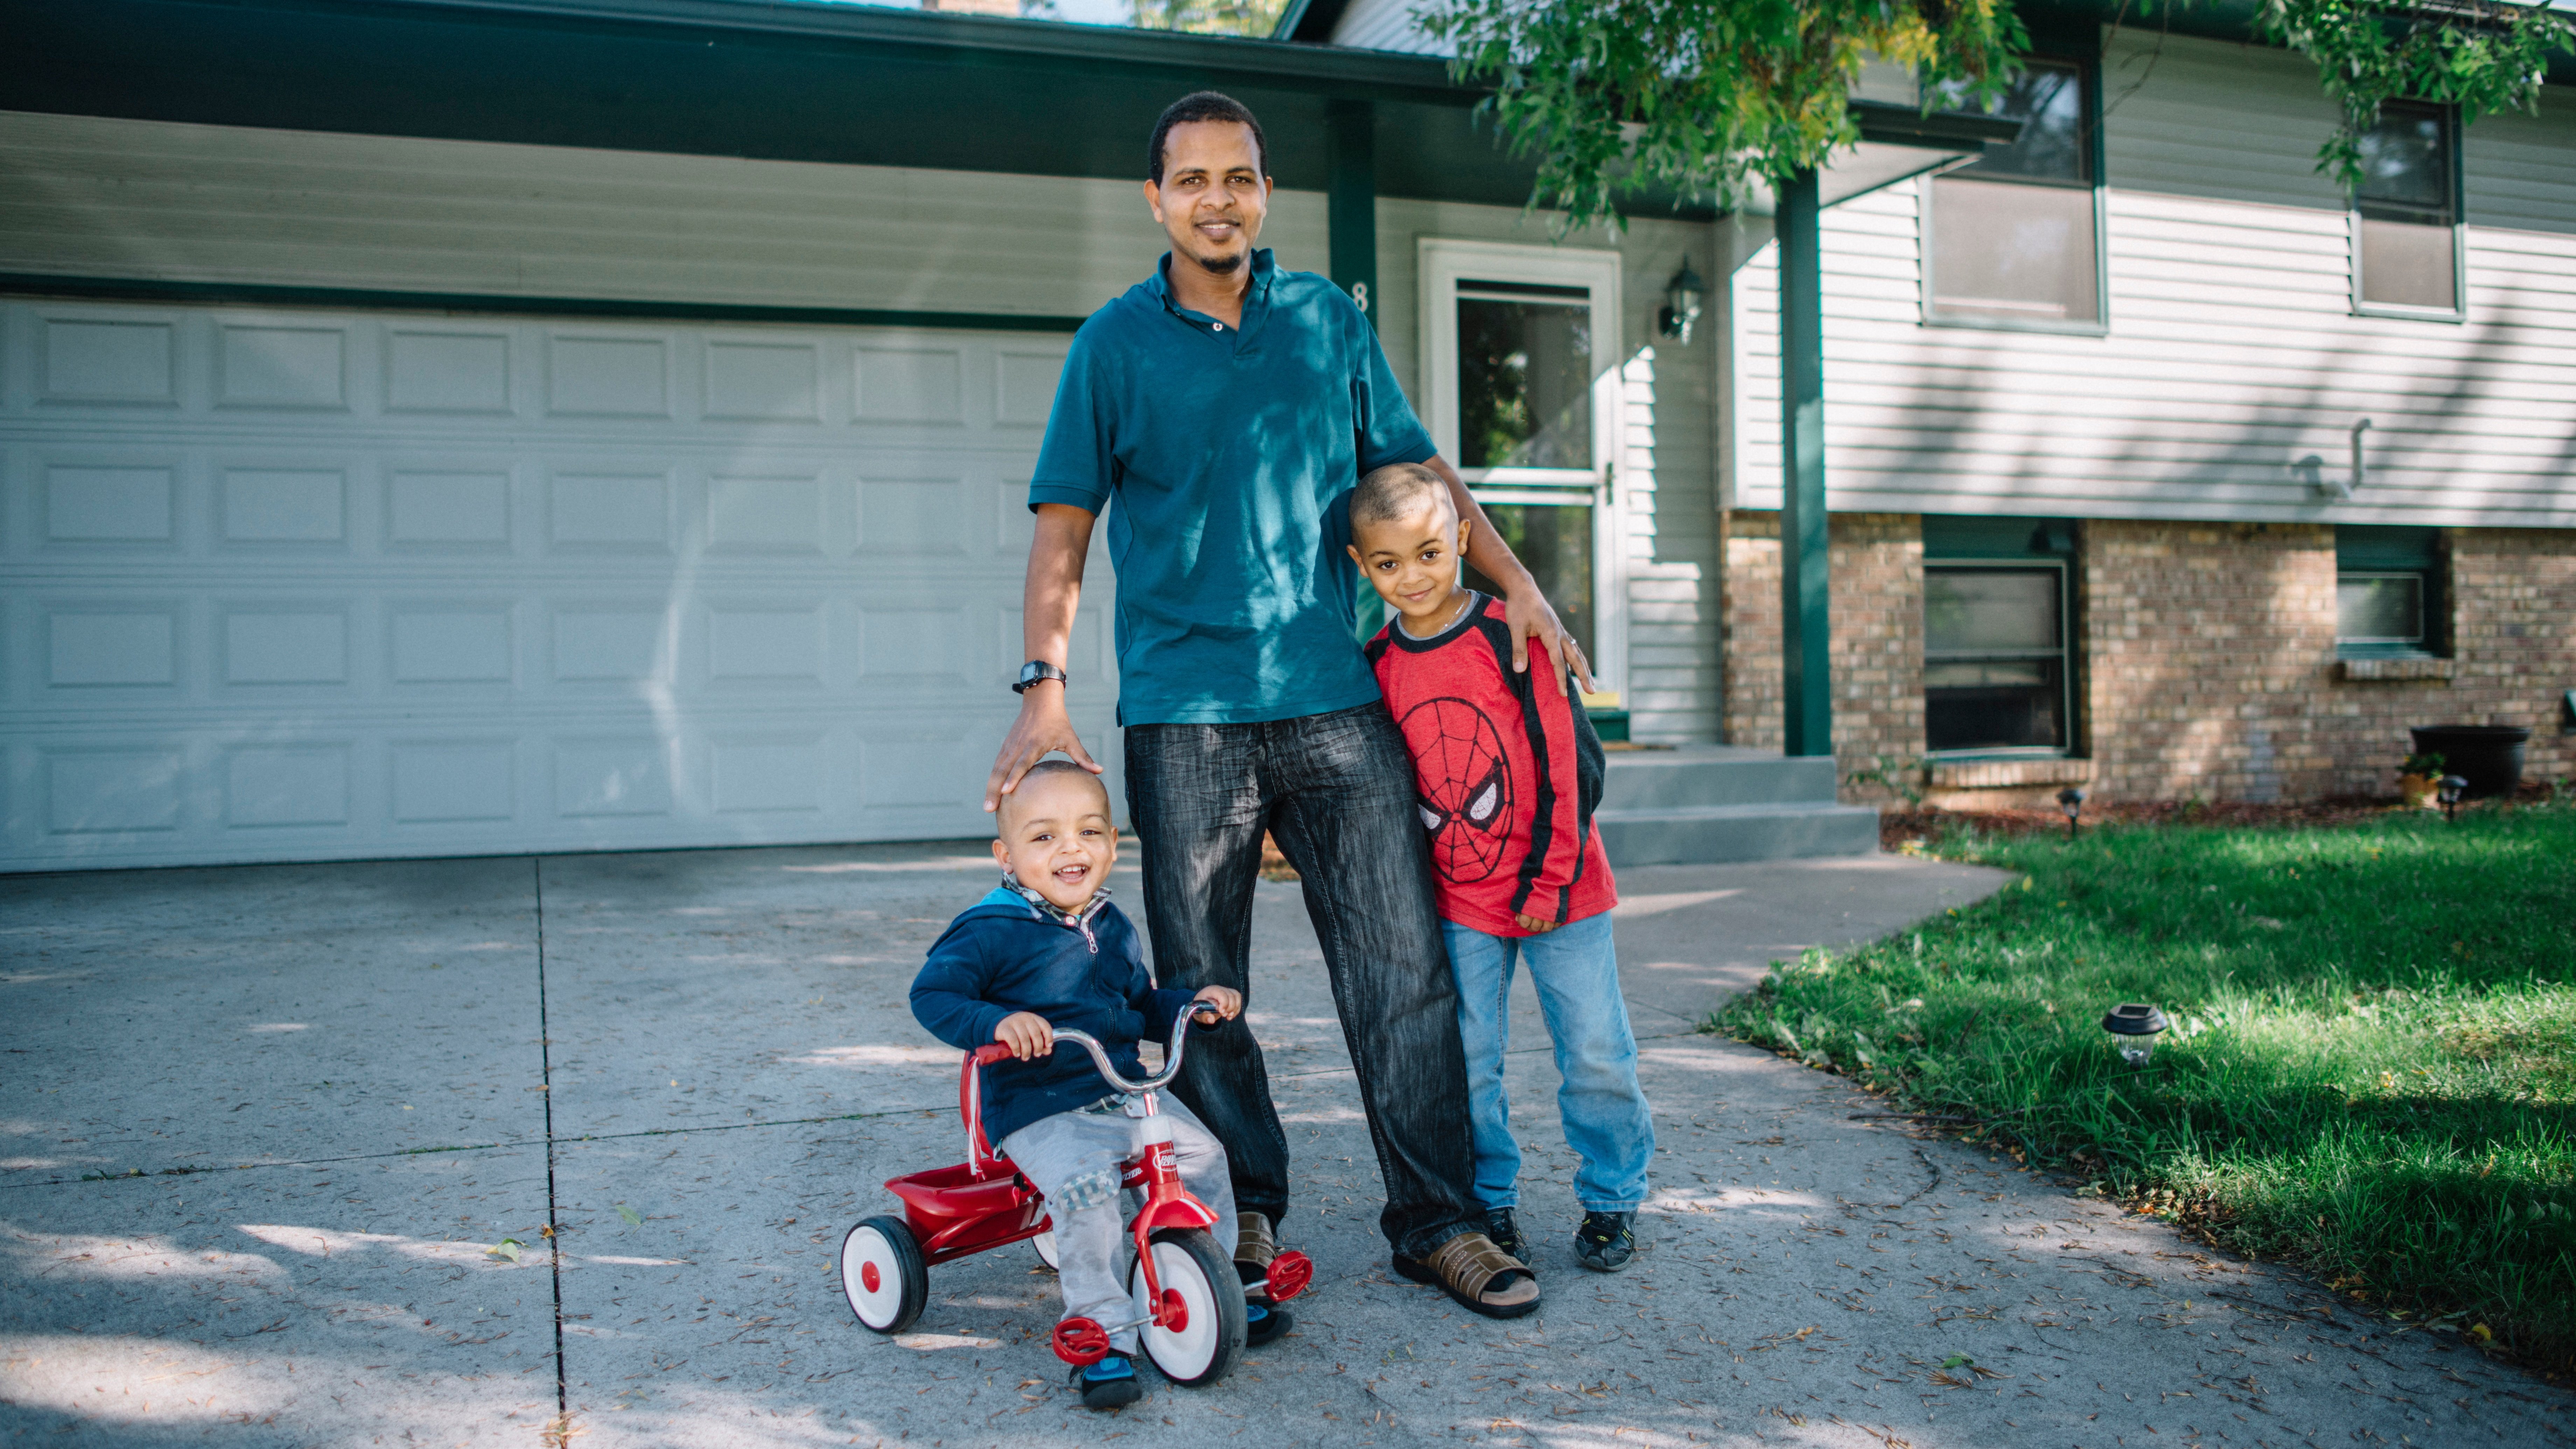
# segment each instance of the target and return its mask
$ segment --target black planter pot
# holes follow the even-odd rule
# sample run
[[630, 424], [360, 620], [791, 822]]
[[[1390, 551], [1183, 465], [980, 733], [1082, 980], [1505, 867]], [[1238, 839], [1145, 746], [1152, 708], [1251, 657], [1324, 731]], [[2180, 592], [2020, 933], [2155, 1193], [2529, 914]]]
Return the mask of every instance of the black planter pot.
[[2415, 753], [2440, 753], [2445, 759], [2445, 773], [2460, 775], [2467, 783], [2463, 797], [2472, 799], [2510, 796], [2520, 781], [2530, 730], [2522, 727], [2450, 725], [2410, 728]]

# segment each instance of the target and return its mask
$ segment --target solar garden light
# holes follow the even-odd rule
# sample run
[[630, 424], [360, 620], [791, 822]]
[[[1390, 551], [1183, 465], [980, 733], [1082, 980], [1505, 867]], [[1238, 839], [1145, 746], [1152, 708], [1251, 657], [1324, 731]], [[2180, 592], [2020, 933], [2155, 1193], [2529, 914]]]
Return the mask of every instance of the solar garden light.
[[2462, 776], [2452, 774], [2443, 776], [2437, 785], [2438, 799], [2445, 811], [2447, 820], [2455, 822], [2457, 806], [2463, 795], [2468, 783]]
[[2070, 786], [2058, 792], [2055, 798], [2069, 821], [2069, 839], [2075, 838], [2079, 830], [2078, 819], [2087, 795], [2082, 789]]
[[2145, 1067], [2149, 1061], [2155, 1035], [2165, 1031], [2169, 1024], [2163, 1013], [2152, 1004], [2124, 1003], [2107, 1012], [2102, 1020], [2103, 1029], [2112, 1036], [2115, 1047], [2131, 1067]]

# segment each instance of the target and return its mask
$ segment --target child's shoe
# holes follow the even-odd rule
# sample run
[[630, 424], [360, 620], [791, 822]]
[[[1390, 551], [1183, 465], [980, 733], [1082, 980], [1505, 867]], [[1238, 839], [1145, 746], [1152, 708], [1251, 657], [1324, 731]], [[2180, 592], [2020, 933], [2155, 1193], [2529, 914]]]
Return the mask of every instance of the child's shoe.
[[1284, 1307], [1257, 1301], [1247, 1300], [1246, 1309], [1247, 1317], [1245, 1342], [1247, 1347], [1260, 1347], [1281, 1337], [1293, 1327], [1293, 1315]]
[[1111, 1353], [1090, 1366], [1075, 1366], [1071, 1371], [1071, 1384], [1081, 1395], [1084, 1406], [1098, 1411], [1129, 1406], [1142, 1397], [1144, 1391], [1131, 1359], [1126, 1355]]
[[1636, 1241], [1632, 1226], [1634, 1214], [1629, 1212], [1588, 1212], [1575, 1235], [1576, 1254], [1581, 1265], [1596, 1272], [1613, 1273], [1621, 1270], [1631, 1261], [1636, 1249]]
[[1487, 1237], [1506, 1254], [1525, 1263], [1529, 1261], [1523, 1240], [1518, 1229], [1514, 1209], [1507, 1207], [1488, 1210], [1485, 1217], [1485, 1232]]

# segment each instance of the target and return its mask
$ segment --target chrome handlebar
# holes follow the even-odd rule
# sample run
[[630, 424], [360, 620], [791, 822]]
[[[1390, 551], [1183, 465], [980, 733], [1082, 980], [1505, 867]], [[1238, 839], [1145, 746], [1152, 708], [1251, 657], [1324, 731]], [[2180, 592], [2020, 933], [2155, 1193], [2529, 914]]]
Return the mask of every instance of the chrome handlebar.
[[1177, 1074], [1182, 1063], [1189, 1022], [1193, 1016], [1203, 1012], [1213, 1016], [1217, 1010], [1207, 1003], [1192, 1001], [1176, 1015], [1166, 1051], [1166, 1060], [1160, 1072], [1142, 1082], [1130, 1082], [1117, 1073], [1102, 1043], [1087, 1033], [1073, 1029], [1054, 1030], [1053, 1035], [1056, 1042], [1072, 1042], [1085, 1048], [1090, 1054], [1099, 1073], [1108, 1083], [1125, 1092], [1138, 1093], [1157, 1090], [1167, 1085]]

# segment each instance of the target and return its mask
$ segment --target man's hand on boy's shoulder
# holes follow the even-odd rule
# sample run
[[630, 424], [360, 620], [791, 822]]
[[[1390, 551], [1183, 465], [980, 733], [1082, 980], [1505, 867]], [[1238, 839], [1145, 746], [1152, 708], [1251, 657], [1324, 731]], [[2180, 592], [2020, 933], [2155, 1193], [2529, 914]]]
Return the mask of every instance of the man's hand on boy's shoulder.
[[1242, 997], [1240, 993], [1230, 988], [1218, 985], [1211, 985], [1201, 989], [1193, 998], [1195, 1002], [1204, 1003], [1214, 1008], [1221, 1020], [1233, 1020], [1240, 1014], [1242, 1007]]
[[1517, 924], [1524, 930], [1536, 934], [1544, 934], [1555, 930], [1560, 923], [1541, 919], [1520, 913], [1516, 918]]
[[994, 1040], [1012, 1048], [1016, 1059], [1024, 1061], [1052, 1054], [1054, 1037], [1051, 1025], [1045, 1018], [1035, 1013], [1022, 1011], [1014, 1013], [1002, 1019], [995, 1027]]

